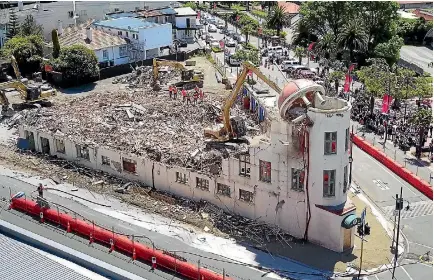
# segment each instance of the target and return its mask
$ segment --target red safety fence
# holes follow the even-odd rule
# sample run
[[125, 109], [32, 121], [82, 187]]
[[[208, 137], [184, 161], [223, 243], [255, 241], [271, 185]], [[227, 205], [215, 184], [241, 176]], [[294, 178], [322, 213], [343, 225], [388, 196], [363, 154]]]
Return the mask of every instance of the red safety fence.
[[426, 196], [432, 200], [433, 198], [433, 190], [430, 184], [418, 177], [413, 173], [389, 157], [387, 155], [358, 136], [353, 134], [352, 137], [353, 143], [380, 162], [404, 180], [424, 194]]
[[11, 200], [10, 208], [22, 211], [28, 214], [39, 216], [42, 222], [47, 221], [60, 225], [65, 228], [68, 232], [73, 232], [89, 238], [89, 243], [96, 242], [110, 246], [109, 252], [116, 250], [125, 254], [131, 255], [133, 260], [140, 260], [144, 262], [150, 263], [157, 268], [164, 268], [181, 275], [189, 279], [212, 280], [217, 280], [230, 279], [207, 269], [204, 269], [177, 258], [160, 250], [148, 247], [136, 241], [130, 239], [126, 236], [118, 234], [102, 228], [94, 224], [78, 219], [54, 209], [40, 207], [36, 202], [22, 198], [15, 198]]

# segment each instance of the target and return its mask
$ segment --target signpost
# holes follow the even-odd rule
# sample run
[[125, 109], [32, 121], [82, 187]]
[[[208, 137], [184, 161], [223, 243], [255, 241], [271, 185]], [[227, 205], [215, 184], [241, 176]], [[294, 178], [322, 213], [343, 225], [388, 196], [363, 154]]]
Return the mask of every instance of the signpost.
[[360, 279], [361, 272], [362, 268], [363, 254], [364, 234], [365, 230], [366, 209], [366, 207], [365, 207], [361, 214], [361, 218], [360, 216], [361, 222], [361, 230], [359, 233], [362, 240], [361, 243], [361, 248], [360, 263], [359, 268], [358, 279]]

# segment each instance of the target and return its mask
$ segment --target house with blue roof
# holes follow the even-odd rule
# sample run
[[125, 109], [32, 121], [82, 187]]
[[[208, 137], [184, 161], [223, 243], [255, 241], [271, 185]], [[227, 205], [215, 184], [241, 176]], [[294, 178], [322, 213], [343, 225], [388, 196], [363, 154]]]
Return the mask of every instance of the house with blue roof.
[[119, 36], [123, 38], [133, 45], [136, 50], [144, 51], [143, 59], [146, 59], [159, 56], [162, 48], [169, 47], [173, 44], [172, 35], [172, 24], [168, 23], [159, 24], [161, 23], [150, 22], [143, 18], [129, 17], [121, 17], [117, 18], [113, 18], [92, 23], [95, 30], [100, 30], [107, 33]]

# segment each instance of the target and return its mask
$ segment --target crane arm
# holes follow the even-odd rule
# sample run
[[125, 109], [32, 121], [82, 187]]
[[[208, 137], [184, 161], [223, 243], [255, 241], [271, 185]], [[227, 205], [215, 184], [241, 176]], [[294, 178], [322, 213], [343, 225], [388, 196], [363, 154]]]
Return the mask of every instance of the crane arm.
[[252, 64], [247, 61], [243, 63], [243, 71], [237, 79], [234, 89], [232, 93], [225, 103], [223, 111], [223, 117], [225, 130], [230, 134], [233, 132], [232, 127], [230, 121], [230, 110], [232, 106], [235, 102], [238, 94], [249, 71], [251, 71], [254, 73], [262, 80], [274, 90], [280, 94], [281, 90], [275, 83], [271, 81], [258, 69]]

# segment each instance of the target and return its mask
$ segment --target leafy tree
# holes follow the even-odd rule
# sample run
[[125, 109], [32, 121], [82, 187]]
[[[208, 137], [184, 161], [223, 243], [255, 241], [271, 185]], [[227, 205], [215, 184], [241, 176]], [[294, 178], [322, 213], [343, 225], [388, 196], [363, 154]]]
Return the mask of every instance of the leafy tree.
[[296, 47], [295, 52], [294, 50], [295, 56], [296, 57], [300, 58], [299, 59], [299, 64], [302, 64], [302, 58], [305, 57], [306, 53], [306, 49], [302, 47]]
[[333, 34], [329, 32], [330, 33], [327, 33], [319, 40], [315, 46], [315, 50], [321, 54], [321, 55], [327, 59], [331, 58], [330, 57], [330, 54], [336, 51], [336, 46]]
[[19, 32], [19, 27], [18, 18], [14, 9], [11, 9], [9, 15], [9, 21], [7, 25], [7, 33], [6, 35], [7, 39], [10, 39], [17, 35]]
[[184, 4], [183, 3], [183, 7], [189, 7], [195, 10], [196, 8], [197, 10], [197, 4], [194, 2], [188, 2]]
[[249, 35], [253, 33], [254, 29], [253, 30], [252, 25], [247, 24], [249, 25], [244, 25], [241, 30], [241, 33], [245, 35], [246, 37], [246, 43], [250, 42], [249, 41]]
[[43, 34], [43, 29], [42, 25], [37, 24], [32, 15], [27, 15], [20, 27], [20, 35], [22, 36], [37, 35], [42, 36]]
[[8, 40], [1, 51], [3, 56], [8, 57], [12, 55], [16, 58], [16, 60], [21, 72], [26, 73], [30, 73], [39, 69], [42, 60], [43, 54], [43, 48], [44, 42], [42, 37], [34, 35], [22, 37], [16, 36]]
[[292, 44], [296, 46], [298, 46], [307, 47], [312, 41], [315, 42], [318, 40], [318, 36], [310, 32], [307, 25], [305, 21], [301, 20], [300, 19], [297, 23], [297, 27], [292, 37]]
[[433, 89], [433, 79], [431, 76], [427, 77], [420, 76], [422, 77], [417, 77], [415, 80], [415, 85], [413, 89], [414, 94], [410, 95], [412, 96], [425, 97], [432, 97]]
[[420, 158], [421, 154], [421, 149], [424, 144], [424, 137], [425, 131], [429, 126], [432, 122], [432, 110], [430, 109], [420, 109], [410, 118], [410, 123], [416, 126], [419, 130], [419, 142], [417, 146], [416, 147], [416, 157]]
[[384, 43], [379, 43], [375, 48], [374, 52], [377, 57], [385, 58], [387, 62], [391, 65], [395, 64], [399, 59], [400, 57], [400, 52], [401, 48], [404, 44], [404, 42], [403, 38], [399, 37], [400, 36], [395, 35], [388, 41]]
[[367, 35], [364, 30], [359, 21], [353, 20], [346, 25], [342, 31], [338, 36], [338, 45], [344, 49], [349, 51], [349, 58], [350, 62], [354, 62], [354, 51], [363, 51], [367, 49], [368, 39]]
[[56, 29], [53, 29], [52, 32], [52, 37], [53, 49], [52, 54], [53, 58], [58, 58], [60, 53], [60, 45], [58, 37], [58, 33]]
[[425, 36], [430, 29], [433, 28], [433, 21], [426, 21], [423, 18], [415, 19], [400, 18], [397, 23], [397, 34], [404, 39], [405, 44], [422, 44]]
[[73, 80], [80, 81], [78, 80], [88, 81], [96, 78], [99, 74], [98, 60], [94, 52], [84, 46], [80, 45], [72, 45], [74, 46], [63, 48], [61, 49], [59, 57], [53, 61], [53, 66], [54, 70], [58, 71], [63, 73], [64, 78], [68, 80]]
[[283, 27], [288, 26], [290, 22], [290, 18], [288, 13], [286, 12], [284, 7], [280, 6], [275, 6], [272, 11], [269, 15], [269, 17], [267, 20], [267, 27], [270, 28], [275, 29], [277, 33], [277, 36], [280, 36], [280, 32], [282, 31]]
[[247, 49], [237, 51], [234, 55], [234, 59], [241, 61], [249, 61], [255, 65], [259, 65], [259, 54], [258, 50], [254, 49], [247, 50]]

